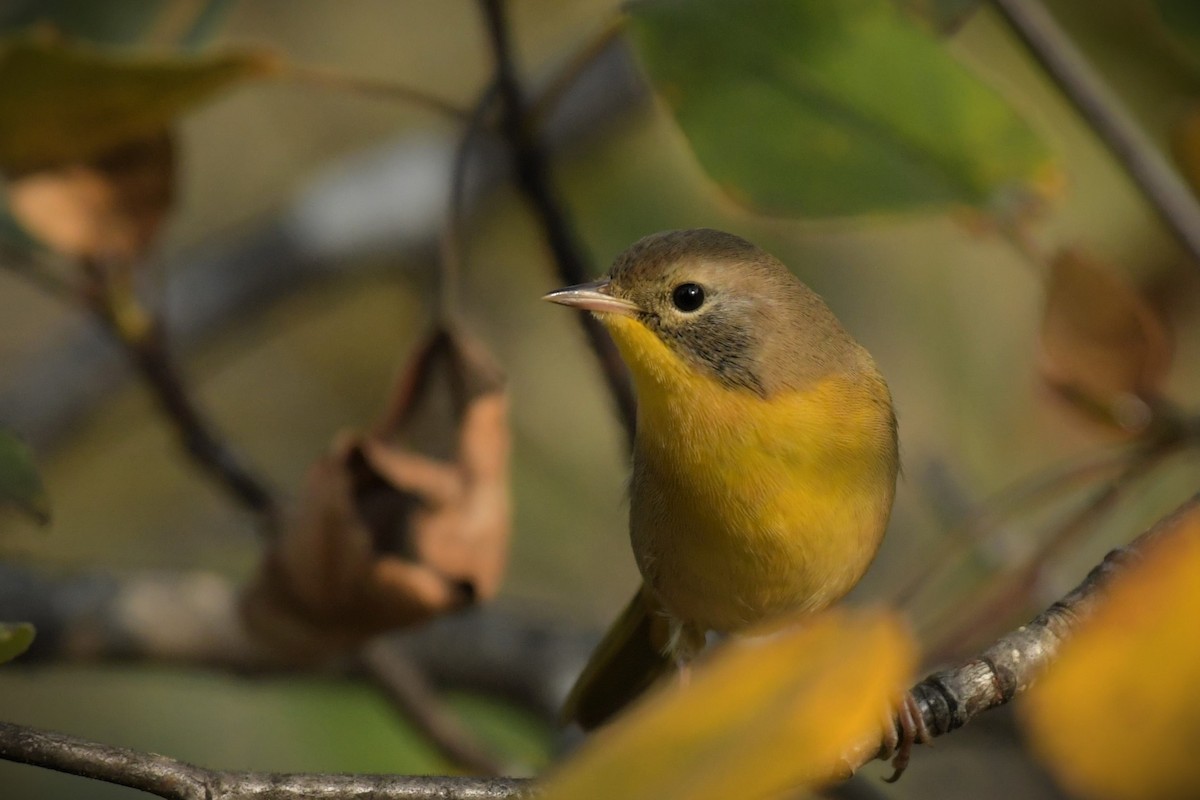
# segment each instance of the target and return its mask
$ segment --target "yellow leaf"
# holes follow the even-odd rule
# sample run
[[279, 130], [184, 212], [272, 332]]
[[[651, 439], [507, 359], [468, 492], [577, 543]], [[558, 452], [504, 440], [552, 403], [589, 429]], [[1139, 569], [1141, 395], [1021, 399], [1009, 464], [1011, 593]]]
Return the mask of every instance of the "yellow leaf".
[[1022, 711], [1035, 749], [1045, 763], [1070, 791], [1082, 797], [1112, 800], [1190, 797], [1200, 785], [1200, 762], [1194, 751], [1200, 736], [1200, 638], [1197, 634], [1200, 606], [1200, 511], [1194, 510], [1178, 523], [1185, 527], [1150, 549], [1143, 561], [1115, 583], [1106, 598], [1063, 649], [1058, 660], [1026, 696]]
[[890, 708], [901, 694], [914, 660], [914, 647], [899, 623], [887, 613], [834, 610], [761, 636], [730, 641], [699, 666], [685, 686], [675, 682], [653, 693], [608, 727], [601, 730], [547, 782], [539, 796], [545, 800], [722, 800], [772, 797], [789, 790], [826, 783], [845, 774], [843, 755], [866, 740], [878, 737]]
[[218, 91], [241, 80], [273, 74], [280, 70], [276, 59], [261, 52], [230, 53], [200, 57], [129, 57], [85, 45], [25, 37], [9, 41], [0, 48], [0, 169], [11, 175], [64, 162], [86, 161], [129, 141], [158, 136], [177, 116]]

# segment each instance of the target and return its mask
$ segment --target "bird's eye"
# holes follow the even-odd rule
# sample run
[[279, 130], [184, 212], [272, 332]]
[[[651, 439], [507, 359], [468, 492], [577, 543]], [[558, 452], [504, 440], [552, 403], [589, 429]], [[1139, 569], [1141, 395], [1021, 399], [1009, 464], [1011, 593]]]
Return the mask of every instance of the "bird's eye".
[[700, 285], [693, 283], [684, 283], [674, 288], [672, 295], [672, 301], [676, 308], [683, 312], [693, 312], [700, 308], [705, 299], [705, 291]]

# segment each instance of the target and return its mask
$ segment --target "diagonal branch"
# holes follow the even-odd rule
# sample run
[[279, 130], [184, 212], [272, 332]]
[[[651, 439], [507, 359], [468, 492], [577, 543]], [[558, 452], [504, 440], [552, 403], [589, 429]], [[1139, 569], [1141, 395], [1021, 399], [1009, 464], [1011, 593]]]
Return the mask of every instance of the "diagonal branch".
[[1158, 151], [1060, 28], [1039, 0], [990, 0], [996, 9], [1116, 158], [1196, 262], [1200, 263], [1200, 205], [1178, 174]]
[[129, 286], [114, 280], [104, 265], [88, 260], [81, 265], [86, 279], [84, 298], [87, 308], [120, 345], [156, 399], [164, 415], [176, 429], [182, 444], [192, 460], [239, 503], [262, 517], [267, 531], [271, 532], [278, 523], [280, 511], [277, 500], [268, 486], [242, 463], [195, 404], [190, 389], [182, 378], [168, 349], [163, 321], [142, 307]]
[[0, 722], [0, 758], [133, 788], [171, 800], [339, 800], [367, 797], [379, 800], [488, 800], [519, 797], [527, 782], [519, 779], [416, 776], [294, 774], [214, 771], [157, 754], [106, 745], [68, 735]]
[[[1186, 518], [1200, 510], [1200, 494], [1196, 494], [1125, 547], [1114, 550], [1075, 588], [1027, 624], [999, 638], [981, 654], [928, 676], [909, 690], [930, 737], [937, 737], [958, 729], [980, 714], [1009, 702], [1027, 689], [1056, 657], [1063, 642], [1070, 638], [1101, 601], [1113, 581], [1128, 570], [1147, 548], [1187, 531]], [[876, 757], [877, 743], [866, 744], [848, 758], [851, 769], [856, 769]]]
[[[503, 0], [480, 0], [495, 60], [496, 80], [502, 106], [501, 130], [509, 145], [518, 187], [535, 212], [555, 261], [559, 278], [569, 284], [581, 283], [594, 278], [594, 271], [552, 180], [545, 150], [531, 122], [515, 69]], [[589, 344], [597, 356], [631, 444], [636, 421], [636, 402], [628, 374], [614, 344], [597, 320], [591, 314], [581, 314], [579, 318], [584, 327]]]

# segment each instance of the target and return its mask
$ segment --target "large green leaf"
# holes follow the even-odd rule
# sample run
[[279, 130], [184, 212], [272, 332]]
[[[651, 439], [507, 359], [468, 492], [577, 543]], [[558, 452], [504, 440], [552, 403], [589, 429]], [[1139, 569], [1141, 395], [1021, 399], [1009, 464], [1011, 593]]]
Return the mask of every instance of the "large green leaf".
[[1005, 100], [952, 57], [932, 34], [890, 0], [643, 0], [630, 5], [633, 37], [653, 83], [674, 113], [703, 167], [733, 198], [754, 209], [771, 213], [819, 216], [934, 208], [955, 204], [983, 204], [999, 189], [1046, 173], [1051, 157], [1045, 145]]
[[1185, 56], [1193, 66], [1200, 67], [1200, 3], [1195, 0], [1154, 0], [1162, 22], [1168, 34], [1181, 45]]
[[43, 523], [49, 521], [49, 506], [42, 482], [33, 464], [31, 453], [22, 442], [0, 428], [0, 506], [12, 505], [24, 511]]
[[969, 17], [981, 8], [984, 0], [894, 0], [908, 10], [918, 15], [929, 23], [934, 30], [943, 33], [952, 33], [965, 23]]
[[25, 652], [32, 643], [35, 637], [35, 630], [33, 625], [28, 623], [0, 623], [0, 664], [13, 660]]
[[216, 92], [244, 79], [275, 73], [279, 66], [273, 57], [257, 52], [230, 53], [196, 58], [132, 57], [78, 44], [71, 44], [38, 38], [18, 38], [0, 47], [0, 169], [12, 173], [65, 162], [87, 160], [126, 142], [154, 136], [167, 128], [176, 117]]

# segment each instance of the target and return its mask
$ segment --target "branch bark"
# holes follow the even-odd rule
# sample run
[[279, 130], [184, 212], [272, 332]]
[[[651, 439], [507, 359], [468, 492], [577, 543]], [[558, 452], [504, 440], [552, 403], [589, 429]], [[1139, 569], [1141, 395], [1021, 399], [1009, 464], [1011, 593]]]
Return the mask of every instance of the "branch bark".
[[374, 800], [485, 800], [520, 797], [528, 781], [498, 777], [485, 779], [425, 776], [335, 775], [229, 772], [211, 770], [165, 756], [101, 744], [68, 735], [0, 722], [0, 758], [125, 786], [172, 800], [346, 800], [350, 798], [370, 798]]
[[[302, 797], [344, 800], [355, 797], [392, 798], [499, 798], [520, 796], [530, 785], [520, 780], [304, 775], [216, 772], [158, 755], [101, 745], [72, 737], [0, 723], [0, 758], [40, 766], [142, 789], [167, 798], [217, 800], [289, 800]], [[930, 675], [909, 690], [929, 734], [934, 738], [958, 729], [978, 715], [1011, 701], [1032, 683], [1101, 600], [1108, 588], [1146, 549], [1185, 530], [1185, 518], [1200, 511], [1199, 493], [1126, 546], [1110, 553], [1077, 587], [1026, 625], [998, 639], [980, 655]], [[529, 705], [552, 715], [569, 681], [590, 650], [591, 638], [571, 639], [547, 630], [521, 629], [498, 632], [495, 624], [466, 615], [466, 628], [432, 636], [425, 631], [403, 637], [409, 652], [431, 675], [485, 689], [521, 682]], [[204, 663], [270, 665], [243, 643]], [[865, 742], [846, 758], [851, 772], [877, 757], [879, 741]], [[82, 597], [74, 597], [75, 613], [85, 617], [92, 609], [79, 603]], [[27, 600], [26, 586], [16, 586], [11, 596]], [[11, 616], [11, 609], [0, 594], [0, 616]], [[199, 654], [197, 648], [175, 648], [167, 652]], [[91, 635], [106, 630], [92, 621]], [[476, 675], [472, 682], [460, 680], [467, 673]], [[162, 609], [161, 599], [148, 607]], [[64, 641], [61, 633], [50, 641]]]
[[[930, 737], [937, 737], [958, 729], [980, 714], [1009, 702], [1027, 689], [1056, 657], [1062, 645], [1092, 613], [1114, 580], [1136, 563], [1147, 548], [1186, 530], [1185, 518], [1200, 511], [1200, 494], [1196, 494], [1129, 544], [1109, 553], [1078, 586], [1027, 624], [1001, 637], [979, 655], [927, 676], [910, 690]], [[877, 756], [877, 743], [870, 743], [848, 758], [851, 769], [857, 769]]]

